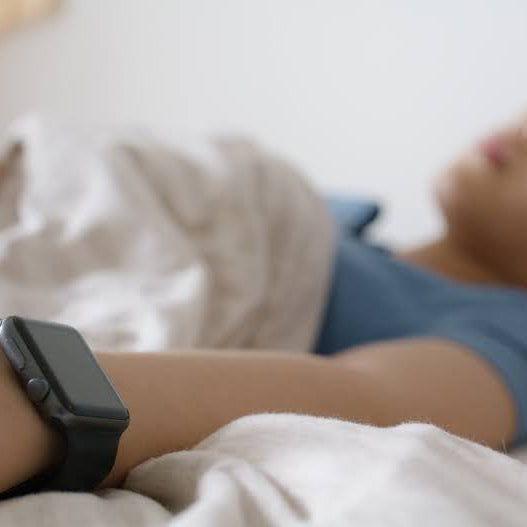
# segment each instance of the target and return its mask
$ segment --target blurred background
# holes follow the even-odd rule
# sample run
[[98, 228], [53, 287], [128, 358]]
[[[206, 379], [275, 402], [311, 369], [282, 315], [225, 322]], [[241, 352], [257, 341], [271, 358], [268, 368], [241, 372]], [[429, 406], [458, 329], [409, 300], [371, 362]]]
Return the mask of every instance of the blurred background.
[[[433, 200], [432, 181], [449, 160], [491, 130], [527, 108], [527, 2], [523, 0], [396, 0], [64, 0], [53, 15], [12, 28], [0, 35], [0, 131], [17, 115], [33, 111], [81, 122], [143, 125], [168, 136], [185, 130], [207, 134], [230, 132], [247, 134], [274, 149], [302, 168], [321, 191], [357, 195], [380, 200], [384, 209], [382, 218], [372, 231], [373, 237], [401, 247], [425, 241], [440, 230], [440, 219]], [[17, 1], [25, 5], [55, 3], [50, 0], [0, 0], [0, 27]]]

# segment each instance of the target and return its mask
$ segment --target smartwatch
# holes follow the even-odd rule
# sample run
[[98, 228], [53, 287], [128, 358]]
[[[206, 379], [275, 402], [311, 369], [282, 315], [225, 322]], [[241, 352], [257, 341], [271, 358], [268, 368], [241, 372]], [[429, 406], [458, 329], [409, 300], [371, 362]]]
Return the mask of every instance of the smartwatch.
[[70, 326], [28, 319], [17, 316], [10, 316], [0, 322], [0, 347], [11, 365], [28, 397], [44, 420], [60, 433], [64, 444], [62, 460], [50, 469], [1, 494], [0, 500], [43, 491], [89, 491], [95, 489], [109, 473], [114, 465], [120, 438], [129, 423], [129, 413], [80, 333]]

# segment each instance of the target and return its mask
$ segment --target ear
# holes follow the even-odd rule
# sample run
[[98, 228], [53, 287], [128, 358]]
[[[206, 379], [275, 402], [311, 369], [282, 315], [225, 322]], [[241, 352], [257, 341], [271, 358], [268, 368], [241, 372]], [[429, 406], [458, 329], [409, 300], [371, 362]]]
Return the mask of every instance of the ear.
[[19, 25], [24, 22], [47, 14], [54, 10], [59, 4], [61, 0], [0, 0], [0, 32], [3, 32], [14, 27]]

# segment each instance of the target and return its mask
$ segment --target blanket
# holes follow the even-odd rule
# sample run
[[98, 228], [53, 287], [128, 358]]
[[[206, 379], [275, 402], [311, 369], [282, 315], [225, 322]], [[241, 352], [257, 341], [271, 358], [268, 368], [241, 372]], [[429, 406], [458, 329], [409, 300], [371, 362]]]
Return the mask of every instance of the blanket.
[[[140, 131], [73, 129], [26, 117], [12, 126], [0, 150], [2, 178], [0, 185], [0, 314], [14, 313], [71, 324], [79, 328], [93, 348], [145, 351], [185, 346], [289, 349], [308, 353], [316, 331], [329, 276], [334, 232], [322, 202], [295, 169], [252, 143], [234, 138], [203, 142], [177, 140], [168, 144]], [[88, 493], [43, 493], [0, 503], [0, 526], [169, 526], [188, 527], [391, 525], [418, 526], [524, 526], [527, 515], [527, 467], [519, 461], [426, 423], [407, 423], [387, 428], [306, 415], [269, 413], [242, 417], [224, 426], [192, 448], [150, 460], [131, 471], [122, 488]]]
[[170, 454], [144, 462], [130, 473], [122, 489], [110, 489], [92, 494], [50, 493], [19, 498], [0, 505], [0, 525], [52, 527], [75, 526], [141, 527], [145, 526], [197, 527], [271, 527], [294, 526], [336, 527], [340, 526], [369, 527], [379, 526], [430, 527], [456, 526], [465, 527], [524, 527], [527, 510], [527, 466], [489, 448], [453, 435], [431, 424], [404, 423], [394, 427], [384, 428], [326, 418], [291, 414], [259, 414], [240, 418], [221, 428], [190, 450]]
[[285, 349], [307, 353], [315, 335], [329, 280], [334, 232], [323, 202], [293, 167], [249, 141], [235, 138], [197, 140], [189, 135], [166, 142], [143, 130], [71, 126], [28, 115], [13, 124], [0, 147], [3, 177], [0, 186], [0, 317], [12, 313], [70, 324], [78, 328], [94, 350], [146, 351], [186, 347]]

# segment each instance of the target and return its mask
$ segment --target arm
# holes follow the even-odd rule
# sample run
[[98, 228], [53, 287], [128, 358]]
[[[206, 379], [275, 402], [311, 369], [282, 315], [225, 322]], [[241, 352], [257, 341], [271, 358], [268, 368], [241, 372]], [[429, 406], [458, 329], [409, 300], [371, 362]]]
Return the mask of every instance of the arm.
[[450, 432], [501, 451], [514, 439], [517, 417], [515, 411], [515, 404], [510, 391], [496, 371], [480, 356], [467, 347], [445, 339], [429, 337], [418, 337], [371, 343], [335, 354], [332, 360], [356, 370], [374, 375], [378, 400], [383, 402], [377, 416], [378, 424], [388, 426], [405, 421], [429, 422]]
[[[390, 341], [358, 347], [327, 358], [305, 354], [259, 351], [192, 351], [165, 353], [99, 353], [98, 359], [131, 412], [131, 423], [121, 442], [115, 467], [102, 487], [120, 485], [128, 471], [148, 458], [191, 447], [222, 426], [243, 415], [265, 412], [291, 412], [333, 417], [387, 427], [408, 420], [431, 422], [453, 433], [499, 448], [511, 439], [514, 427], [513, 401], [496, 375], [478, 356], [461, 347], [435, 338]], [[12, 432], [0, 435], [0, 489], [7, 488], [35, 473], [50, 463], [61, 443], [40, 420], [4, 365], [0, 374], [9, 381], [0, 383], [0, 430]]]
[[[343, 369], [322, 357], [296, 353], [257, 351], [192, 351], [157, 353], [98, 353], [97, 358], [130, 411], [131, 423], [121, 440], [115, 467], [101, 487], [120, 485], [129, 470], [147, 459], [170, 452], [190, 448], [222, 426], [243, 415], [265, 412], [290, 412], [371, 421], [375, 419], [372, 404], [362, 396], [368, 392], [368, 379], [348, 369]], [[40, 471], [53, 462], [56, 453], [60, 451], [60, 438], [42, 421], [20, 388], [4, 357], [0, 352], [0, 489], [8, 488]]]

